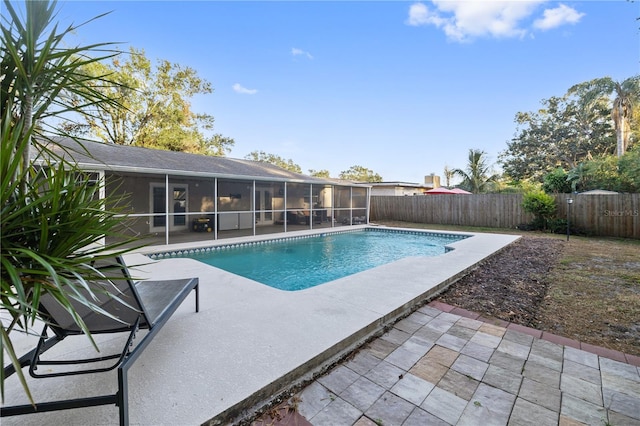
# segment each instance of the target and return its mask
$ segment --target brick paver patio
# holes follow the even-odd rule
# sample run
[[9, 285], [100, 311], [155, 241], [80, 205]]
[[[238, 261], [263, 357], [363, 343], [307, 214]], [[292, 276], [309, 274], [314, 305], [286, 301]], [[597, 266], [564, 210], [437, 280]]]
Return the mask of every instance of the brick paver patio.
[[384, 425], [388, 426], [439, 425], [640, 425], [640, 358], [509, 323], [485, 319], [473, 313], [434, 301], [395, 324], [390, 331], [365, 346], [350, 359], [314, 381], [300, 392], [297, 413], [291, 413], [275, 424], [328, 426], [345, 425]]

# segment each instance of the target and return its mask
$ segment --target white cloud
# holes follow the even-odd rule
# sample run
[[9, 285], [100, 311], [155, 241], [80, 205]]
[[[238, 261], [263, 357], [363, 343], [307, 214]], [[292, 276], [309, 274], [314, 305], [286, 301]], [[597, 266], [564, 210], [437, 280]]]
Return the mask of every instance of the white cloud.
[[[449, 39], [460, 42], [464, 42], [479, 37], [490, 37], [501, 38], [525, 36], [529, 31], [524, 25], [533, 14], [538, 6], [549, 0], [467, 0], [463, 1], [441, 0], [431, 0], [431, 8], [421, 2], [413, 3], [409, 9], [409, 15], [405, 24], [415, 26], [432, 25], [443, 30]], [[565, 24], [578, 22], [583, 15], [569, 7], [560, 4], [558, 8], [545, 10], [542, 18], [535, 21], [534, 28], [539, 29], [549, 29]]]
[[408, 25], [415, 26], [425, 25], [432, 24], [439, 27], [444, 25], [447, 20], [439, 16], [437, 12], [433, 12], [426, 6], [422, 3], [415, 3], [410, 6], [409, 13], [409, 17], [406, 22]]
[[301, 49], [296, 48], [292, 48], [291, 50], [291, 54], [294, 56], [305, 56], [309, 59], [313, 59], [313, 56], [308, 52]]
[[256, 89], [250, 89], [243, 87], [241, 84], [237, 83], [232, 86], [234, 91], [237, 93], [243, 94], [247, 94], [252, 95], [257, 93], [259, 91]]
[[546, 9], [543, 14], [543, 18], [536, 20], [533, 24], [535, 28], [542, 30], [548, 30], [567, 24], [577, 24], [585, 14], [579, 12], [574, 9], [563, 4], [560, 4], [557, 8], [551, 9]]

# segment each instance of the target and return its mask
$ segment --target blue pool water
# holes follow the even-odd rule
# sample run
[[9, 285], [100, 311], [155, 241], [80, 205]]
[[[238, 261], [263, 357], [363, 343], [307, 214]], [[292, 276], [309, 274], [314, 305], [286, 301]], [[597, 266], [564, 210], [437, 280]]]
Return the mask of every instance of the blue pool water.
[[355, 232], [326, 234], [295, 239], [283, 239], [213, 250], [202, 254], [190, 254], [186, 256], [227, 271], [282, 290], [293, 291], [311, 287], [410, 256], [435, 256], [445, 253], [445, 245], [464, 238], [464, 236], [377, 230], [364, 230]]

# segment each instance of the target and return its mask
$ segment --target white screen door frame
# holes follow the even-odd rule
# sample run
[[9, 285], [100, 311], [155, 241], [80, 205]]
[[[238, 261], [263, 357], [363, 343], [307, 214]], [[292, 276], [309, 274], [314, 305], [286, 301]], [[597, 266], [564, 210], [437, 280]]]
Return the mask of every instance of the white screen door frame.
[[[153, 215], [149, 220], [150, 232], [162, 232], [166, 230], [165, 225], [168, 219], [169, 225], [169, 231], [180, 231], [188, 229], [188, 217], [186, 213], [189, 211], [188, 206], [188, 184], [179, 184], [177, 183], [168, 185], [169, 191], [167, 191], [165, 183], [150, 183], [150, 194], [149, 196], [150, 210]], [[167, 217], [167, 209], [170, 216]]]
[[256, 186], [255, 193], [255, 209], [256, 225], [259, 226], [273, 225], [274, 221], [273, 214], [273, 189], [270, 187], [264, 187]]

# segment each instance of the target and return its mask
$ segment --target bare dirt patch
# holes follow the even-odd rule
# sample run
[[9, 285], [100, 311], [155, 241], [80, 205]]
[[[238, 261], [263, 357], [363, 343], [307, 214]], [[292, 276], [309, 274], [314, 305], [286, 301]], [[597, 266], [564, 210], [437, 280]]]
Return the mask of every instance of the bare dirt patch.
[[[480, 267], [460, 280], [439, 296], [437, 300], [491, 317], [497, 318], [588, 343], [640, 356], [640, 240], [573, 237], [567, 242], [564, 236], [536, 233], [519, 233], [523, 237], [483, 263]], [[518, 233], [510, 230], [478, 229], [440, 226], [436, 228], [463, 231]], [[434, 225], [388, 222], [384, 225], [435, 229]]]
[[625, 249], [630, 251], [639, 250], [635, 255], [640, 255], [640, 246], [624, 245], [616, 250], [615, 256], [601, 257], [592, 254], [600, 248], [612, 249], [612, 244], [586, 240], [567, 243], [556, 238], [524, 236], [455, 284], [437, 299], [443, 302], [486, 315], [596, 345], [640, 356], [640, 268], [636, 262], [625, 262]]
[[440, 301], [488, 316], [535, 328], [539, 320], [539, 312], [546, 295], [548, 284], [545, 279], [556, 262], [563, 248], [562, 241], [545, 238], [523, 237], [493, 257], [483, 263], [482, 266], [460, 280], [438, 298]]

